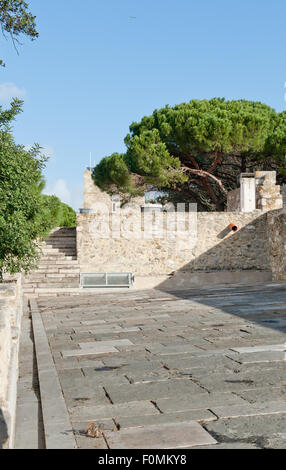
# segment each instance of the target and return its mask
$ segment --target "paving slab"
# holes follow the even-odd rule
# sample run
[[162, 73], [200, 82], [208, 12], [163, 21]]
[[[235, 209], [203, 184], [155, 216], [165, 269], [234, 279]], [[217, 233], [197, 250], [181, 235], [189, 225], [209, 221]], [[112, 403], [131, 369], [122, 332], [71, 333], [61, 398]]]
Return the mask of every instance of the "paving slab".
[[216, 442], [197, 422], [193, 421], [188, 422], [174, 423], [149, 426], [145, 426], [141, 428], [123, 430], [116, 433], [105, 433], [105, 437], [109, 445], [110, 449], [167, 449], [172, 449], [189, 447], [191, 446], [215, 444]]
[[265, 362], [284, 362], [286, 368], [286, 355], [284, 351], [278, 350], [274, 351], [272, 350], [270, 351], [258, 351], [246, 353], [240, 353], [239, 355], [235, 355], [229, 354], [228, 357], [243, 364], [247, 364]]
[[282, 387], [269, 387], [257, 388], [253, 390], [239, 391], [238, 395], [248, 402], [251, 403], [262, 403], [272, 401], [270, 400], [285, 401], [286, 403], [286, 385]]
[[92, 421], [104, 418], [123, 417], [137, 416], [146, 415], [159, 414], [159, 411], [155, 407], [150, 401], [132, 401], [132, 402], [116, 404], [112, 404], [105, 406], [86, 406], [74, 407], [69, 409], [72, 421], [80, 421], [85, 420]]
[[220, 418], [232, 418], [244, 416], [248, 416], [267, 415], [286, 413], [286, 402], [280, 401], [282, 402], [266, 402], [262, 404], [254, 403], [256, 404], [248, 404], [231, 406], [213, 407], [210, 408], [213, 413]]
[[61, 351], [63, 358], [69, 357], [72, 356], [76, 357], [79, 356], [98, 355], [108, 353], [115, 353], [119, 351], [112, 346], [102, 345], [95, 345], [93, 346], [89, 346], [89, 348], [79, 349], [70, 350], [70, 349]]
[[127, 339], [123, 339], [117, 340], [115, 339], [113, 340], [90, 342], [79, 343], [80, 348], [83, 349], [95, 348], [108, 347], [114, 347], [119, 346], [130, 345], [134, 344], [129, 340]]
[[115, 417], [114, 420], [120, 425], [120, 429], [135, 428], [144, 426], [149, 425], [155, 425], [169, 423], [178, 423], [188, 421], [195, 421], [203, 423], [217, 420], [217, 417], [210, 411], [206, 409], [201, 409], [199, 410], [195, 410], [173, 413], [154, 415], [150, 415], [130, 417]]
[[234, 443], [226, 443], [213, 445], [201, 446], [197, 446], [190, 448], [193, 450], [208, 450], [206, 449], [213, 450], [220, 450], [218, 449], [225, 450], [239, 450], [243, 449], [244, 450], [251, 449], [256, 450], [261, 448], [256, 445], [247, 443], [238, 443], [232, 442]]
[[245, 400], [237, 395], [230, 393], [208, 393], [203, 391], [199, 394], [194, 394], [188, 399], [183, 395], [177, 395], [176, 397], [161, 399], [157, 399], [156, 403], [160, 410], [164, 413], [171, 413], [180, 411], [202, 409], [209, 409], [220, 404], [223, 405], [227, 404], [232, 405], [241, 405], [245, 404]]
[[[242, 353], [262, 352], [267, 351], [286, 351], [286, 343], [281, 343], [283, 344], [268, 344], [256, 346], [244, 347], [235, 347], [230, 349], [232, 349], [237, 352]], [[268, 330], [267, 333], [269, 333]]]
[[203, 390], [196, 384], [190, 380], [171, 380], [169, 379], [162, 382], [153, 382], [151, 381], [147, 383], [129, 384], [117, 386], [107, 386], [106, 389], [113, 403], [121, 403], [131, 401], [133, 396], [137, 400], [155, 400], [158, 398], [163, 398], [175, 396], [184, 396], [185, 398], [190, 397], [194, 394]]
[[52, 449], [64, 448], [71, 449], [76, 448], [74, 437], [61, 388], [58, 377], [52, 357], [42, 320], [35, 301], [30, 301], [31, 309], [33, 329], [37, 360], [41, 399], [41, 406], [42, 410], [45, 435], [45, 444], [47, 448]]
[[[218, 443], [206, 444], [203, 448], [280, 448], [284, 440], [281, 416], [285, 417], [285, 406], [286, 366], [284, 358], [286, 338], [284, 309], [286, 304], [285, 284], [263, 284], [254, 286], [221, 286], [180, 290], [166, 293], [158, 290], [84, 293], [74, 297], [40, 298], [39, 303], [78, 447], [94, 448], [95, 439], [87, 440], [85, 435], [79, 433], [79, 424], [96, 420], [111, 421], [106, 431], [120, 448], [128, 448], [133, 442], [129, 436], [125, 438], [123, 432], [143, 430], [151, 426], [166, 426], [194, 420], [207, 430]], [[185, 443], [182, 436], [177, 448], [201, 448], [203, 446]], [[98, 440], [98, 448], [105, 448], [106, 442]], [[119, 432], [112, 432], [112, 423], [117, 424]], [[48, 372], [50, 365], [42, 357], [43, 362]], [[227, 422], [228, 426], [221, 428]]]
[[[220, 443], [226, 442], [233, 443], [243, 443], [254, 444], [261, 448], [271, 448], [269, 445], [270, 440], [285, 435], [285, 414], [273, 414], [275, 415], [253, 416], [234, 418], [219, 419], [219, 420], [204, 424], [205, 429]], [[286, 449], [286, 440], [283, 438], [279, 448]]]

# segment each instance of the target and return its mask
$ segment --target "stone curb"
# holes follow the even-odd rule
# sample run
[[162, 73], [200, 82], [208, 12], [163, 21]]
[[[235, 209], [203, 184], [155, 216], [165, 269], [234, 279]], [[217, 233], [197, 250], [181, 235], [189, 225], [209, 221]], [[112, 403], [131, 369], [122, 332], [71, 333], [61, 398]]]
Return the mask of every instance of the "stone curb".
[[33, 298], [29, 300], [31, 311], [34, 337], [40, 390], [46, 447], [48, 449], [73, 449], [77, 447], [69, 416], [52, 356], [44, 327], [37, 303]]

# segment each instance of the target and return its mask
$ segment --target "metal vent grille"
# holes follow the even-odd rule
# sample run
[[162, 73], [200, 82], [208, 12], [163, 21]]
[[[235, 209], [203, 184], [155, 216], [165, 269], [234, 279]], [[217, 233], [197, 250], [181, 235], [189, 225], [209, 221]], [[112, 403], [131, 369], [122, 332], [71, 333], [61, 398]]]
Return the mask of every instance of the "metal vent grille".
[[80, 273], [80, 286], [84, 288], [95, 287], [101, 288], [110, 287], [131, 287], [134, 281], [134, 277], [132, 273]]

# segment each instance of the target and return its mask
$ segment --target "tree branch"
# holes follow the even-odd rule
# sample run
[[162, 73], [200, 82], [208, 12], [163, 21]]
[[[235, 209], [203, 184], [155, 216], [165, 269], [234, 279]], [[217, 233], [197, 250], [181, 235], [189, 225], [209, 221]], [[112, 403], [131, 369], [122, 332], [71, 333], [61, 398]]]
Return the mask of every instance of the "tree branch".
[[216, 182], [220, 188], [222, 192], [226, 195], [227, 195], [227, 191], [224, 187], [221, 181], [216, 177], [212, 174], [206, 171], [198, 169], [194, 169], [184, 166], [182, 166], [181, 169], [186, 172], [191, 172], [189, 173], [195, 174], [202, 177], [203, 178], [210, 178]]

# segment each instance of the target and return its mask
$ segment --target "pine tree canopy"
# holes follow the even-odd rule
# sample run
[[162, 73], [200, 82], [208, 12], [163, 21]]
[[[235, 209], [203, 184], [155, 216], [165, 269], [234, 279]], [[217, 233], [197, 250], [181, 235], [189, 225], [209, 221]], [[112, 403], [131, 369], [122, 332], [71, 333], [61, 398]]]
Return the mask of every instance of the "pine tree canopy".
[[96, 184], [103, 189], [111, 192], [119, 192], [131, 195], [141, 194], [149, 187], [167, 191], [167, 199], [173, 201], [188, 201], [197, 203], [199, 210], [224, 210], [227, 192], [237, 187], [237, 176], [242, 172], [260, 170], [277, 170], [279, 182], [284, 182], [286, 147], [286, 112], [278, 113], [270, 107], [262, 103], [244, 100], [236, 100], [228, 101], [223, 98], [214, 98], [209, 100], [194, 100], [171, 107], [167, 105], [163, 109], [155, 110], [151, 116], [145, 117], [139, 122], [133, 122], [125, 139], [127, 149], [125, 154], [114, 154], [101, 160], [94, 170], [93, 177]]

